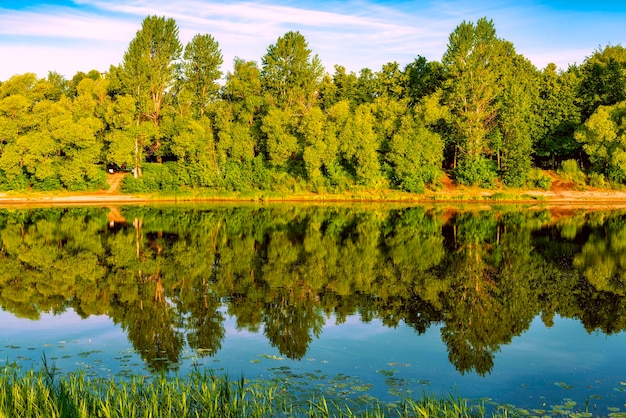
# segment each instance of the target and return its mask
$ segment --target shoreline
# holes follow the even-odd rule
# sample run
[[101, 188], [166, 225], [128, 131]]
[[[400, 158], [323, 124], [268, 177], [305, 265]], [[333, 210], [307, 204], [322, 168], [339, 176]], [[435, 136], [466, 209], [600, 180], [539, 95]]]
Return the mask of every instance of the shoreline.
[[578, 191], [574, 190], [546, 191], [528, 190], [520, 191], [469, 189], [454, 189], [427, 193], [420, 195], [404, 193], [385, 192], [375, 193], [354, 193], [347, 195], [319, 194], [296, 194], [292, 196], [269, 196], [261, 194], [246, 196], [233, 196], [147, 195], [138, 195], [104, 192], [69, 193], [65, 192], [55, 195], [44, 193], [23, 194], [14, 196], [9, 193], [0, 193], [0, 207], [39, 205], [76, 205], [162, 203], [209, 203], [213, 202], [252, 203], [369, 203], [446, 204], [493, 204], [558, 205], [595, 206], [601, 205], [610, 206], [626, 206], [626, 191], [600, 191], [594, 190]]

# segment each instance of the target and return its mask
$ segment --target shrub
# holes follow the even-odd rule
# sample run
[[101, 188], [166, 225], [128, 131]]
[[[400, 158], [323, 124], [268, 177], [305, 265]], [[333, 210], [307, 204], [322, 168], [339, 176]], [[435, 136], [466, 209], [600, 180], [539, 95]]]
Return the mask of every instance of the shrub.
[[39, 191], [53, 191], [62, 189], [61, 182], [57, 176], [51, 176], [39, 181], [35, 181], [33, 184], [33, 189]]
[[581, 170], [576, 160], [572, 159], [562, 161], [561, 167], [556, 171], [562, 179], [567, 181], [571, 181], [578, 185], [586, 185], [586, 177], [585, 173]]
[[593, 187], [595, 187], [602, 188], [607, 187], [608, 184], [603, 174], [594, 172], [589, 174], [589, 185]]
[[148, 163], [143, 166], [143, 173], [140, 178], [136, 178], [129, 176], [125, 177], [121, 185], [122, 191], [129, 193], [144, 193], [161, 191], [166, 192], [174, 192], [179, 191], [179, 180], [176, 173], [176, 163], [169, 162], [164, 164], [152, 163]]
[[530, 171], [527, 181], [528, 187], [533, 188], [538, 188], [546, 190], [550, 189], [552, 182], [552, 178], [541, 171], [542, 170], [534, 169]]
[[477, 185], [481, 187], [490, 187], [494, 186], [497, 175], [497, 164], [495, 161], [481, 157], [470, 159], [465, 159], [460, 162], [457, 171], [457, 180], [459, 184], [468, 185]]
[[8, 180], [0, 170], [0, 190], [13, 191], [17, 191], [26, 190], [30, 186], [30, 182], [27, 176], [24, 174], [19, 175]]

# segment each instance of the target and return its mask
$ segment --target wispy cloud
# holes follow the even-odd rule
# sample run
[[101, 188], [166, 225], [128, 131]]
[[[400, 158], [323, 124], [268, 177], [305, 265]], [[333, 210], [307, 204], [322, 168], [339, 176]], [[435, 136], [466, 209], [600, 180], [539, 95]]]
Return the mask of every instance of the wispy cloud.
[[[366, 67], [377, 70], [386, 62], [397, 61], [404, 65], [420, 54], [431, 60], [440, 59], [445, 50], [450, 32], [463, 20], [474, 21], [483, 15], [493, 19], [499, 36], [512, 41], [518, 49], [540, 68], [551, 61], [564, 68], [570, 63], [580, 62], [599, 45], [625, 42], [623, 28], [624, 15], [597, 14], [583, 24], [579, 23], [585, 13], [569, 10], [562, 12], [544, 5], [526, 5], [508, 0], [477, 2], [469, 0], [393, 1], [366, 0], [332, 1], [297, 1], [265, 0], [261, 1], [165, 0], [74, 0], [74, 6], [32, 6], [24, 10], [0, 9], [0, 55], [14, 58], [0, 64], [0, 81], [15, 73], [30, 71], [45, 75], [48, 69], [57, 70], [70, 78], [76, 71], [94, 68], [105, 71], [111, 63], [117, 65], [146, 15], [172, 16], [179, 24], [181, 41], [186, 44], [196, 33], [210, 33], [219, 42], [224, 58], [224, 71], [230, 70], [234, 56], [259, 61], [269, 46], [288, 31], [297, 29], [304, 35], [313, 51], [319, 55], [329, 72], [336, 63], [354, 72]], [[580, 49], [591, 48], [582, 55]]]
[[0, 10], [0, 35], [27, 37], [43, 37], [55, 39], [90, 39], [112, 41], [127, 41], [129, 34], [134, 34], [137, 29], [136, 24], [119, 18], [99, 16], [95, 14], [76, 11], [71, 9], [54, 7], [35, 12], [31, 11]]

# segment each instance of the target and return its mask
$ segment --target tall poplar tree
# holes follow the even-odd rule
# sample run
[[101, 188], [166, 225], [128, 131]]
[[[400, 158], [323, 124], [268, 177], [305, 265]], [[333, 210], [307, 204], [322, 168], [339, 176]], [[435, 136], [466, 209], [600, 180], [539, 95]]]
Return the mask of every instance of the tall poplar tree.
[[121, 75], [124, 92], [131, 95], [136, 100], [136, 124], [138, 128], [135, 133], [135, 176], [141, 175], [140, 148], [149, 145], [150, 140], [154, 140], [152, 151], [158, 158], [161, 145], [158, 129], [144, 127], [140, 129], [141, 123], [150, 122], [157, 128], [160, 122], [162, 109], [167, 96], [176, 79], [177, 73], [177, 61], [181, 58], [182, 46], [178, 36], [179, 30], [173, 18], [150, 16], [143, 20], [141, 29], [137, 32], [124, 55]]
[[297, 32], [289, 32], [279, 38], [275, 44], [270, 45], [262, 61], [261, 81], [263, 89], [272, 105], [282, 108], [296, 108], [303, 112], [315, 103], [317, 88], [323, 74], [323, 68], [318, 55], [313, 55], [304, 36]]
[[449, 36], [448, 48], [442, 59], [447, 79], [444, 85], [444, 101], [452, 113], [456, 148], [454, 167], [459, 159], [459, 172], [462, 181], [483, 183], [496, 175], [485, 157], [485, 151], [489, 150], [489, 134], [493, 131], [498, 110], [498, 97], [503, 90], [499, 82], [501, 62], [506, 51], [504, 42], [497, 38], [495, 28], [492, 21], [482, 17], [476, 24], [464, 21]]
[[222, 75], [220, 68], [223, 62], [222, 55], [217, 41], [210, 34], [198, 34], [186, 45], [183, 56], [184, 60], [182, 65], [183, 73], [183, 77], [182, 88], [191, 95], [194, 111], [200, 116], [204, 115], [210, 102], [216, 99], [218, 95], [220, 87], [218, 81]]

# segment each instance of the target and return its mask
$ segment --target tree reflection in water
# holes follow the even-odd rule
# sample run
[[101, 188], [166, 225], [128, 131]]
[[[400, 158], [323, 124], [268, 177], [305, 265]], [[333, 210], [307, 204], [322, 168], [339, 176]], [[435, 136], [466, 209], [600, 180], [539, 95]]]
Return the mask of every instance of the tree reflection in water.
[[293, 359], [303, 359], [312, 340], [319, 336], [326, 319], [332, 316], [339, 322], [356, 313], [364, 322], [379, 318], [385, 326], [395, 327], [403, 321], [421, 334], [434, 325], [441, 326], [441, 337], [447, 347], [449, 360], [460, 372], [490, 373], [499, 349], [529, 328], [533, 319], [539, 315], [548, 327], [555, 315], [579, 319], [589, 332], [597, 330], [610, 334], [626, 330], [626, 214], [622, 211], [561, 213], [515, 208], [467, 211], [420, 207], [295, 206], [189, 207], [128, 206], [119, 208], [123, 218], [134, 222], [112, 224], [107, 221], [107, 209], [87, 208], [0, 210], [0, 307], [19, 317], [37, 319], [42, 312], [61, 312], [71, 307], [83, 317], [105, 313], [120, 326], [153, 371], [176, 370], [185, 344], [202, 356], [212, 356], [220, 350], [225, 333], [225, 313], [236, 318], [237, 328], [262, 332], [283, 355]]

